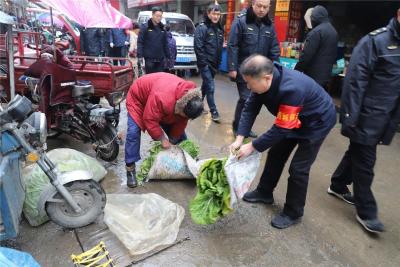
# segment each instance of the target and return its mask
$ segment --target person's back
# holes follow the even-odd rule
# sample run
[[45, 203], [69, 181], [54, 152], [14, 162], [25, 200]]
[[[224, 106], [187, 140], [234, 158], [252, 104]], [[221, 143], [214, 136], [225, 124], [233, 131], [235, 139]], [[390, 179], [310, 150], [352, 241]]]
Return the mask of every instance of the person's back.
[[318, 83], [325, 87], [330, 80], [333, 64], [336, 62], [337, 52], [338, 35], [335, 28], [330, 24], [327, 10], [321, 6], [317, 6], [312, 10], [311, 21], [313, 28], [308, 34], [305, 42], [304, 49], [296, 66], [295, 69], [303, 72], [312, 78]]
[[[142, 117], [147, 101], [151, 95], [156, 95], [156, 97], [160, 102], [160, 106], [170, 106], [185, 93], [190, 89], [196, 88], [196, 84], [194, 82], [188, 81], [171, 74], [162, 72], [154, 73], [145, 75], [136, 80], [129, 90], [126, 103], [129, 112], [133, 118], [135, 113], [138, 117]], [[173, 110], [164, 111], [166, 116], [168, 112], [173, 114]]]
[[[336, 116], [334, 106], [331, 98], [325, 90], [318, 84], [314, 80], [300, 72], [283, 67], [279, 64], [275, 63], [275, 67], [273, 72], [274, 80], [269, 91], [256, 97], [262, 97], [262, 103], [266, 105], [267, 109], [274, 115], [284, 123], [291, 120], [289, 113], [293, 109], [298, 109], [298, 118], [301, 124], [297, 130], [288, 134], [288, 138], [317, 139], [327, 134], [336, 120]], [[282, 104], [286, 105], [288, 108], [287, 114], [279, 109]]]
[[282, 68], [282, 81], [280, 85], [281, 90], [290, 97], [297, 94], [297, 97], [304, 98], [304, 99], [301, 105], [302, 109], [299, 115], [299, 118], [302, 123], [302, 126], [299, 130], [299, 136], [306, 136], [311, 138], [315, 136], [322, 136], [321, 132], [328, 132], [331, 128], [330, 126], [335, 123], [336, 118], [335, 111], [333, 108], [333, 103], [331, 98], [327, 92], [317, 83], [312, 79], [305, 75], [297, 71], [285, 68]]

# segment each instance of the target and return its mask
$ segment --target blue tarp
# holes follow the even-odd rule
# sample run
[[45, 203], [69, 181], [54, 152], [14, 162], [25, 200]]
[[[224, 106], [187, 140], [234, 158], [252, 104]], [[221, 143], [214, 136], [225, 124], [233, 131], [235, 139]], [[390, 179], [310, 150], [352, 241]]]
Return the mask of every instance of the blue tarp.
[[0, 266], [5, 267], [40, 267], [40, 266], [30, 254], [12, 249], [3, 247], [0, 247]]

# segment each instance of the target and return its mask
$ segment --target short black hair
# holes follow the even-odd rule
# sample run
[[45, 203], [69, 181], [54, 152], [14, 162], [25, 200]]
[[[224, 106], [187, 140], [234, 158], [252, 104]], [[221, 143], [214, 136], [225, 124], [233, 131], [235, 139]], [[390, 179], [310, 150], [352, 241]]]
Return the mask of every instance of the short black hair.
[[186, 116], [190, 119], [194, 119], [198, 117], [203, 113], [204, 109], [204, 105], [202, 99], [198, 96], [196, 96], [189, 100], [183, 111]]
[[140, 27], [140, 25], [136, 22], [132, 22], [132, 30], [139, 29]]
[[273, 65], [272, 61], [267, 58], [266, 57], [259, 54], [255, 54], [250, 56], [244, 60], [240, 67], [240, 72], [243, 76], [258, 77], [262, 75], [263, 74], [271, 74], [273, 70]]
[[221, 8], [219, 4], [211, 3], [208, 7], [207, 9], [207, 13], [209, 13], [213, 11], [216, 11], [221, 12]]
[[156, 7], [152, 7], [152, 14], [156, 13], [157, 12], [163, 12], [162, 8], [158, 6], [154, 6]]

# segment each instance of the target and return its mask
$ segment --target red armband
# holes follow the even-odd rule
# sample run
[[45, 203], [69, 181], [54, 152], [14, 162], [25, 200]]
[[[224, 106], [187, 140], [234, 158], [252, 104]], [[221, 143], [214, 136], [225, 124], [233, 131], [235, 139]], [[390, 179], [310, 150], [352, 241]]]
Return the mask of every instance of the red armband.
[[290, 129], [296, 129], [301, 127], [301, 122], [298, 118], [300, 110], [301, 112], [302, 107], [291, 106], [285, 105], [280, 105], [279, 108], [277, 116], [276, 115], [275, 125], [281, 128]]

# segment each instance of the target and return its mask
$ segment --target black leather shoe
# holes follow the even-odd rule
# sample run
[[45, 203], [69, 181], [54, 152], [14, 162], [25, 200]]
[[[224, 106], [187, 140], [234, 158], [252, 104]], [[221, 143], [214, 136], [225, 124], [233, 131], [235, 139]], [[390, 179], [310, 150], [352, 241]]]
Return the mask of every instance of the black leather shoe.
[[254, 203], [260, 203], [269, 204], [273, 204], [274, 200], [273, 195], [272, 193], [266, 193], [261, 191], [257, 189], [253, 190], [255, 191], [250, 191], [244, 194], [243, 198], [242, 199], [247, 202]]
[[356, 217], [356, 218], [359, 223], [369, 232], [374, 233], [379, 233], [384, 232], [384, 225], [380, 221], [378, 218], [374, 219], [364, 219], [366, 220], [361, 219], [357, 214]]
[[137, 187], [136, 173], [135, 169], [135, 165], [131, 166], [126, 166], [127, 174], [127, 185], [129, 188], [133, 188]]
[[301, 222], [301, 217], [296, 218], [294, 219], [290, 217], [282, 212], [271, 220], [271, 225], [276, 228], [280, 229], [284, 229]]

